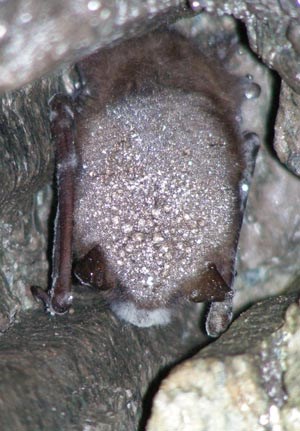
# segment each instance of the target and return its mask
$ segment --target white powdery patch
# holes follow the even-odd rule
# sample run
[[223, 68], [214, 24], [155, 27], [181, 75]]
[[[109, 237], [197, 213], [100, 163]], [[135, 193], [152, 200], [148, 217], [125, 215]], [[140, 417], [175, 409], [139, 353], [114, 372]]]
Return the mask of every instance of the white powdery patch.
[[[83, 168], [78, 179], [75, 215], [75, 236], [78, 251], [83, 244], [85, 249], [100, 244], [109, 265], [122, 286], [122, 293], [125, 301], [131, 300], [140, 305], [144, 316], [149, 304], [164, 307], [172, 300], [185, 280], [195, 276], [204, 269], [208, 258], [234, 238], [234, 214], [239, 211], [240, 202], [239, 185], [233, 186], [230, 181], [228, 172], [236, 161], [229, 158], [226, 137], [222, 127], [207, 107], [207, 100], [193, 94], [188, 95], [179, 91], [161, 90], [158, 94], [137, 98], [132, 97], [110, 107], [99, 118], [91, 119], [81, 156]], [[122, 308], [123, 318], [130, 321], [129, 306]], [[232, 249], [223, 251], [231, 257]], [[134, 321], [139, 321], [139, 314], [135, 313]]]
[[119, 318], [124, 320], [136, 326], [141, 327], [148, 327], [156, 325], [164, 325], [168, 324], [171, 320], [171, 313], [169, 309], [165, 308], [158, 308], [151, 310], [139, 308], [133, 303], [129, 301], [124, 302], [113, 302], [111, 305], [112, 310]]

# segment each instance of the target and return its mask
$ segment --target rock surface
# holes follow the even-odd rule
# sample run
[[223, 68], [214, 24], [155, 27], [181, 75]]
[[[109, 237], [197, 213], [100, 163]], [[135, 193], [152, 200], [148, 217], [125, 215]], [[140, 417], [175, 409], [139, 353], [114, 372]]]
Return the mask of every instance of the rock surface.
[[125, 37], [131, 37], [141, 32], [145, 32], [165, 21], [170, 22], [185, 13], [206, 11], [220, 15], [231, 14], [236, 18], [243, 21], [247, 28], [250, 45], [254, 52], [269, 66], [275, 69], [295, 91], [300, 92], [299, 67], [300, 46], [299, 41], [299, 21], [300, 12], [296, 1], [278, 0], [249, 2], [244, 0], [200, 0], [196, 1], [172, 0], [159, 0], [142, 2], [138, 0], [113, 1], [107, 0], [67, 0], [62, 3], [57, 0], [42, 4], [37, 0], [32, 0], [25, 3], [21, 0], [1, 4], [0, 38], [1, 42], [0, 55], [1, 60], [0, 79], [0, 90], [15, 88], [38, 77], [65, 62], [73, 62], [94, 50]]
[[23, 314], [17, 324], [2, 336], [0, 350], [0, 422], [2, 431], [64, 430], [121, 431], [136, 430], [140, 421], [141, 429], [147, 418], [151, 394], [157, 384], [154, 380], [158, 374], [164, 375], [173, 363], [199, 347], [204, 341], [199, 332], [197, 314], [197, 309], [189, 310], [173, 321], [172, 325], [147, 329], [124, 324], [114, 317], [99, 299], [99, 293], [94, 293], [84, 297], [82, 301], [78, 300], [75, 308], [71, 315], [51, 318], [45, 315], [42, 310]]
[[[0, 339], [1, 378], [0, 422], [2, 430], [31, 431], [35, 429], [85, 431], [136, 429], [140, 420], [140, 431], [144, 428], [152, 396], [165, 372], [175, 363], [205, 342], [199, 333], [197, 309], [181, 313], [171, 327], [142, 330], [122, 325], [105, 310], [97, 298], [79, 300], [74, 315], [50, 321], [41, 311], [19, 314], [34, 305], [28, 289], [31, 284], [47, 285], [47, 239], [52, 190], [45, 185], [51, 181], [53, 167], [47, 101], [57, 91], [71, 92], [78, 77], [71, 68], [62, 68], [63, 72], [3, 95], [0, 106], [0, 168], [1, 176], [0, 207], [1, 219], [0, 328], [3, 332], [15, 323]], [[199, 356], [175, 371], [179, 382], [163, 383], [167, 391], [158, 396], [157, 407], [147, 428], [163, 431], [155, 422], [162, 402], [170, 402], [161, 422], [177, 418], [181, 430], [200, 430], [201, 424], [208, 429], [297, 431], [300, 427], [299, 363], [299, 308], [293, 304], [296, 294], [288, 294], [256, 305], [238, 319], [227, 334], [201, 352]], [[145, 1], [83, 1], [47, 2], [15, 0], [1, 4], [0, 39], [0, 91], [14, 89], [85, 55], [95, 49], [149, 30], [188, 13], [187, 2], [178, 0]], [[264, 148], [259, 157], [240, 245], [237, 307], [242, 308], [260, 298], [283, 291], [298, 270], [300, 233], [298, 196], [300, 187], [297, 178], [283, 168], [270, 150]], [[253, 2], [237, 0], [224, 1], [200, 0], [191, 2], [196, 13], [203, 10], [216, 14], [212, 21], [202, 14], [182, 25], [189, 34], [197, 34], [200, 21], [206, 21], [207, 27], [198, 39], [208, 50], [217, 45], [220, 54], [229, 51], [215, 29], [222, 25], [231, 31], [235, 26], [230, 18], [220, 19], [224, 13], [231, 14], [245, 23], [251, 48], [269, 66], [275, 69], [285, 81], [282, 86], [276, 129], [275, 145], [279, 156], [292, 172], [299, 174], [298, 121], [299, 115], [299, 32], [299, 8], [295, 2], [279, 0]], [[254, 108], [249, 123], [252, 127], [257, 118], [265, 123], [265, 133], [271, 142], [275, 122]], [[200, 409], [188, 410], [188, 406], [199, 401]], [[269, 97], [268, 89], [263, 86], [262, 100]], [[200, 424], [192, 428], [192, 418]], [[178, 405], [185, 407], [179, 415]], [[272, 104], [276, 108], [276, 96]]]
[[0, 91], [14, 89], [44, 75], [64, 63], [73, 63], [89, 53], [110, 43], [150, 30], [161, 23], [167, 20], [171, 21], [187, 10], [186, 3], [181, 0], [158, 0], [142, 2], [138, 0], [121, 1], [115, 0], [67, 0], [63, 2], [56, 0], [49, 2], [15, 0], [8, 2], [2, 3], [0, 7], [0, 39], [1, 43], [0, 54]]
[[299, 306], [294, 303], [296, 295], [290, 294], [266, 300], [254, 306], [235, 321], [227, 333], [222, 336], [214, 343], [205, 348], [197, 355], [176, 367], [163, 382], [154, 400], [152, 415], [148, 423], [147, 431], [165, 430], [172, 431], [210, 431], [218, 429], [224, 431], [245, 431], [250, 429], [254, 431], [273, 430], [289, 431], [299, 429], [300, 422], [299, 379], [299, 365], [297, 359], [300, 353], [300, 321]]
[[48, 100], [54, 93], [67, 90], [67, 72], [65, 76], [39, 80], [18, 90], [5, 93], [0, 99], [0, 185], [0, 214], [1, 220], [0, 227], [1, 245], [0, 262], [1, 266], [0, 275], [0, 330], [6, 330], [18, 310], [32, 307], [32, 299], [29, 288], [32, 283], [47, 284], [47, 249], [48, 227], [52, 193], [51, 189], [45, 185], [50, 182], [53, 175], [53, 150], [50, 138], [50, 132]]
[[276, 123], [274, 146], [281, 161], [286, 164], [289, 170], [299, 176], [300, 174], [300, 146], [299, 142], [300, 126], [299, 121], [300, 99], [300, 95], [291, 88], [283, 81], [281, 88], [280, 99]]

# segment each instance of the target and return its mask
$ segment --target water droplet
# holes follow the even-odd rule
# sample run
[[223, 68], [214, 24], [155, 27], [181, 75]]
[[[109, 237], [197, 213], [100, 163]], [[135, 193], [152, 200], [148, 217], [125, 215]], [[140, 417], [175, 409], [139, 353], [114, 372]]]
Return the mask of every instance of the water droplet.
[[189, 0], [189, 4], [192, 10], [197, 12], [198, 11], [202, 10], [201, 2], [198, 0]]
[[132, 249], [134, 249], [132, 244], [128, 244], [125, 246], [125, 250], [130, 253], [134, 250]]
[[149, 276], [146, 281], [146, 284], [149, 286], [153, 286], [153, 277], [151, 276]]
[[258, 98], [261, 92], [261, 88], [258, 84], [253, 82], [249, 86], [248, 85], [244, 94], [247, 100]]
[[100, 1], [96, 0], [90, 0], [88, 3], [88, 9], [91, 11], [95, 11], [99, 9], [101, 5]]
[[112, 219], [112, 220], [113, 225], [118, 225], [120, 221], [120, 220], [118, 216], [114, 216]]
[[30, 22], [32, 19], [32, 15], [29, 13], [24, 13], [22, 14], [21, 14], [19, 19], [20, 19], [21, 22], [25, 24], [26, 23]]
[[142, 242], [144, 238], [144, 236], [141, 232], [138, 232], [134, 233], [132, 237], [134, 241]]
[[158, 233], [157, 233], [153, 235], [153, 242], [154, 244], [162, 242], [164, 239], [162, 235]]
[[133, 226], [128, 224], [124, 224], [122, 228], [123, 232], [127, 234], [132, 232], [133, 228]]
[[167, 253], [169, 249], [168, 248], [166, 245], [162, 245], [159, 250], [159, 252], [163, 253]]
[[4, 25], [0, 24], [0, 38], [1, 38], [6, 34], [7, 30], [7, 29]]
[[146, 224], [146, 220], [142, 218], [140, 220], [139, 218], [138, 225], [139, 229], [140, 229], [144, 228]]
[[156, 218], [160, 216], [161, 212], [160, 209], [153, 209], [152, 212], [153, 217], [157, 217]]
[[249, 189], [249, 187], [247, 183], [243, 182], [241, 186], [242, 191], [245, 193], [247, 193]]

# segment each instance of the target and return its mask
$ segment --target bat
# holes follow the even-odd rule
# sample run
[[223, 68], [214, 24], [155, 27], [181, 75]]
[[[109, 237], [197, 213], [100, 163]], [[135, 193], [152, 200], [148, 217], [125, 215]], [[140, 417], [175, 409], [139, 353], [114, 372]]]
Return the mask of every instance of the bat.
[[257, 135], [242, 130], [240, 111], [245, 87], [243, 80], [229, 74], [220, 61], [201, 52], [193, 42], [174, 31], [158, 31], [100, 51], [81, 61], [77, 66], [83, 81], [81, 87], [73, 96], [55, 95], [50, 102], [52, 135], [55, 147], [57, 200], [52, 266], [52, 285], [47, 293], [34, 285], [32, 292], [53, 315], [67, 312], [73, 302], [72, 285], [72, 273], [81, 284], [98, 288], [110, 304], [112, 310], [122, 319], [141, 327], [168, 323], [177, 308], [190, 301], [211, 304], [206, 319], [206, 330], [209, 336], [217, 336], [227, 328], [232, 319], [233, 286], [237, 245], [258, 143]]

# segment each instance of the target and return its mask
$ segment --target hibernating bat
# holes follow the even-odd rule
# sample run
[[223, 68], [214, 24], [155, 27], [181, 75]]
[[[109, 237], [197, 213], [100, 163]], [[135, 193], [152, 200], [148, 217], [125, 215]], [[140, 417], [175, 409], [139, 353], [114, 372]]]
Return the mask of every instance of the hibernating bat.
[[84, 81], [81, 90], [72, 98], [57, 94], [51, 101], [52, 132], [56, 150], [56, 161], [58, 205], [55, 226], [52, 285], [48, 294], [37, 287], [32, 288], [34, 295], [44, 301], [49, 311], [58, 314], [67, 311], [72, 302], [71, 277], [72, 261], [74, 274], [82, 284], [99, 287], [118, 317], [140, 326], [168, 323], [175, 309], [188, 301], [211, 303], [205, 326], [209, 335], [216, 336], [226, 329], [232, 318], [233, 283], [237, 245], [257, 140], [251, 132], [243, 135], [239, 119], [244, 87], [241, 79], [231, 76], [219, 62], [205, 55], [189, 40], [173, 31], [158, 31], [151, 34], [124, 42], [116, 47], [103, 49], [77, 64]]

